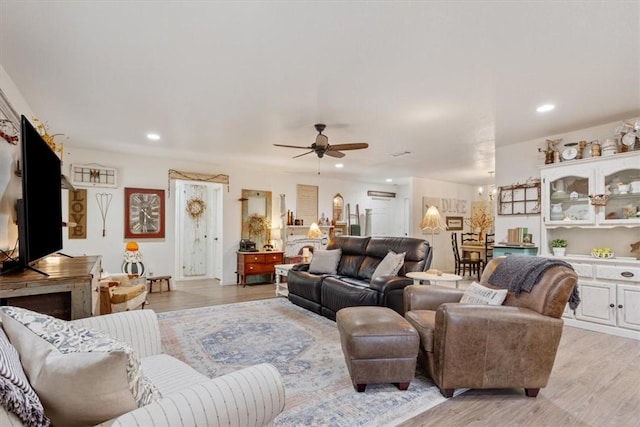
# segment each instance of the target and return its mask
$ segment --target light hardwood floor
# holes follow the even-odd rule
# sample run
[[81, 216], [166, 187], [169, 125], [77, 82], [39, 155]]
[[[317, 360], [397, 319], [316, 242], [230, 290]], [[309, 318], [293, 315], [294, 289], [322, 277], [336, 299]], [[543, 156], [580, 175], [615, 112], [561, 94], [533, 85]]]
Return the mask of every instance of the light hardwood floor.
[[[402, 427], [431, 426], [486, 426], [497, 427], [510, 426], [640, 427], [640, 341], [622, 338], [571, 327], [565, 327], [553, 371], [548, 386], [541, 390], [537, 398], [527, 398], [521, 389], [493, 390], [470, 390], [443, 403], [403, 423]], [[225, 304], [275, 297], [275, 284], [240, 286], [220, 286], [217, 281], [174, 282], [173, 291], [160, 293], [156, 291], [148, 295], [149, 307], [160, 312], [205, 306]]]

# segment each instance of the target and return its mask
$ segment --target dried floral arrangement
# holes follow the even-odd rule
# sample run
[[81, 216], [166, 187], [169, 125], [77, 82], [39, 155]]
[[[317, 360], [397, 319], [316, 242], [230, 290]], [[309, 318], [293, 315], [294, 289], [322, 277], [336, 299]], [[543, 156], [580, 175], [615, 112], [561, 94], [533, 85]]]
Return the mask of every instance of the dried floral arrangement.
[[43, 139], [60, 158], [62, 161], [63, 155], [63, 143], [56, 144], [55, 137], [60, 136], [66, 136], [61, 133], [53, 134], [49, 134], [48, 125], [42, 122], [36, 118], [32, 118], [36, 129]]
[[270, 224], [269, 220], [265, 216], [255, 213], [250, 215], [246, 223], [246, 227], [249, 234], [249, 237], [263, 235], [261, 234], [266, 233], [266, 240], [269, 241], [270, 239]]
[[187, 202], [186, 210], [190, 217], [194, 220], [198, 219], [204, 212], [206, 209], [206, 204], [200, 197], [194, 197]]
[[472, 232], [479, 230], [479, 239], [480, 241], [484, 240], [484, 236], [494, 227], [494, 218], [492, 212], [492, 204], [487, 203], [479, 204], [473, 207], [471, 218], [466, 218], [465, 222], [470, 228]]

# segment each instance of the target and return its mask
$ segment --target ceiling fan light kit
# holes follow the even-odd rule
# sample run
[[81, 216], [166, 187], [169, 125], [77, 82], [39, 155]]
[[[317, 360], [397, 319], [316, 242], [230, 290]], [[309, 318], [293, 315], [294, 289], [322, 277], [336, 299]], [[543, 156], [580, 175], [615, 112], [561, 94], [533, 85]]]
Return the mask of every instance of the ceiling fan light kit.
[[304, 149], [309, 150], [305, 153], [292, 157], [297, 158], [314, 152], [319, 158], [323, 158], [325, 154], [328, 156], [336, 158], [341, 158], [346, 155], [341, 151], [364, 149], [368, 148], [368, 143], [348, 143], [344, 144], [330, 145], [328, 141], [328, 137], [322, 133], [327, 126], [324, 124], [317, 124], [314, 126], [318, 133], [314, 143], [309, 146], [298, 146], [278, 144], [274, 144], [274, 146], [290, 148]]

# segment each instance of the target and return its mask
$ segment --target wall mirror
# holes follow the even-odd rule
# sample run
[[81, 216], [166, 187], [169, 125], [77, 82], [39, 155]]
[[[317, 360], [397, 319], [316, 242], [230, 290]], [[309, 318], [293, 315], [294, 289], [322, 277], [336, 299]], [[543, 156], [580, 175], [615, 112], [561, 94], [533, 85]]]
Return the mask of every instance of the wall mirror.
[[333, 197], [332, 207], [333, 205], [333, 224], [344, 222], [344, 201], [342, 195], [339, 193]]
[[263, 246], [269, 242], [270, 238], [272, 203], [272, 193], [269, 191], [253, 190], [242, 189], [242, 225], [241, 238], [250, 240], [256, 243], [256, 249], [263, 250]]

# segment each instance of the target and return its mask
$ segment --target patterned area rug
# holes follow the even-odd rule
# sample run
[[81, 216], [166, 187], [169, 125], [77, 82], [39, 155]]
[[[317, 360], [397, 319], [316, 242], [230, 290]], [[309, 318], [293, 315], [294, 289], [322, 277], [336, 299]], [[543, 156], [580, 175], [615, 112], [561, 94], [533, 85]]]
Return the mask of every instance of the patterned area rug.
[[446, 400], [432, 383], [418, 370], [407, 391], [401, 391], [391, 384], [369, 385], [364, 393], [355, 393], [345, 363], [335, 322], [294, 305], [284, 298], [273, 299], [169, 312], [159, 314], [163, 345], [167, 353], [183, 361], [209, 377], [219, 376], [256, 364], [266, 362], [273, 364], [284, 378], [286, 397], [285, 410], [275, 420], [275, 426], [386, 426], [398, 424]]

